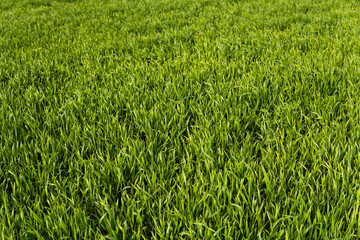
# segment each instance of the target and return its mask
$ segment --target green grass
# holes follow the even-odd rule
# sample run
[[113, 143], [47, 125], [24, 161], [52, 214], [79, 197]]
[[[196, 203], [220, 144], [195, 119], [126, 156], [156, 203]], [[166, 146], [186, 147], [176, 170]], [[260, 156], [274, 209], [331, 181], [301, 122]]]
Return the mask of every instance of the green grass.
[[109, 0], [103, 1], [47, 0], [0, 1], [0, 239], [310, 239], [360, 239], [360, 2], [355, 0], [273, 0]]

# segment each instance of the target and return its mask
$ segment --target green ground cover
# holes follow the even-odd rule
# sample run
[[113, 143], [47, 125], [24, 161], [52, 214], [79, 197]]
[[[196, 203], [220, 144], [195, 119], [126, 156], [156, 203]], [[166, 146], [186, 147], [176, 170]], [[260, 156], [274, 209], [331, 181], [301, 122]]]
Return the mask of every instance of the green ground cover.
[[38, 0], [0, 1], [0, 239], [179, 239], [360, 239], [360, 233], [360, 87], [360, 1], [322, 0], [244, 0], [108, 0], [104, 1]]

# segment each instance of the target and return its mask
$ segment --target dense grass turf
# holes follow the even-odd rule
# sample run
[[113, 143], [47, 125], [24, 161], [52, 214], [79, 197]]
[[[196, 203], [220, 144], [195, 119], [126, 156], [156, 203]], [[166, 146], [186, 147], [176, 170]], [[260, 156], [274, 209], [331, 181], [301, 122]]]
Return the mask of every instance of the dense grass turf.
[[72, 239], [166, 239], [170, 238], [199, 239], [255, 239], [336, 238], [347, 239], [360, 237], [360, 155], [359, 151], [360, 129], [360, 30], [360, 1], [322, 0], [253, 0], [244, 1], [224, 0], [115, 0], [100, 1], [40, 0], [0, 1], [0, 239], [58, 239], [68, 237]]

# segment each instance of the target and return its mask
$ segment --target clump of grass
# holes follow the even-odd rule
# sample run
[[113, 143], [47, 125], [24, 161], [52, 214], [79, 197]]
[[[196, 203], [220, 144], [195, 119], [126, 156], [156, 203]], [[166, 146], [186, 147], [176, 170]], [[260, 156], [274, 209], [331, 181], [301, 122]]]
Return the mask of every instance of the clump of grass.
[[360, 77], [359, 1], [258, 1], [196, 0], [156, 1], [148, 0], [66, 1], [44, 0], [18, 1], [13, 0], [0, 2], [0, 189], [0, 239], [178, 239], [299, 239], [359, 239], [359, 207], [360, 203], [359, 180], [360, 158], [359, 151]]

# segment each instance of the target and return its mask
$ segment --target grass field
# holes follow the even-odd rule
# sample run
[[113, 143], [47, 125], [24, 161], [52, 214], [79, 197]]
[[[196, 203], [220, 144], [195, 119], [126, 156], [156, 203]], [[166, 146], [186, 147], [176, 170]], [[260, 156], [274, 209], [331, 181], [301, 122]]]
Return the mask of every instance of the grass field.
[[54, 0], [0, 0], [0, 239], [296, 239], [360, 239], [360, 2], [340, 0], [113, 0], [98, 1]]

